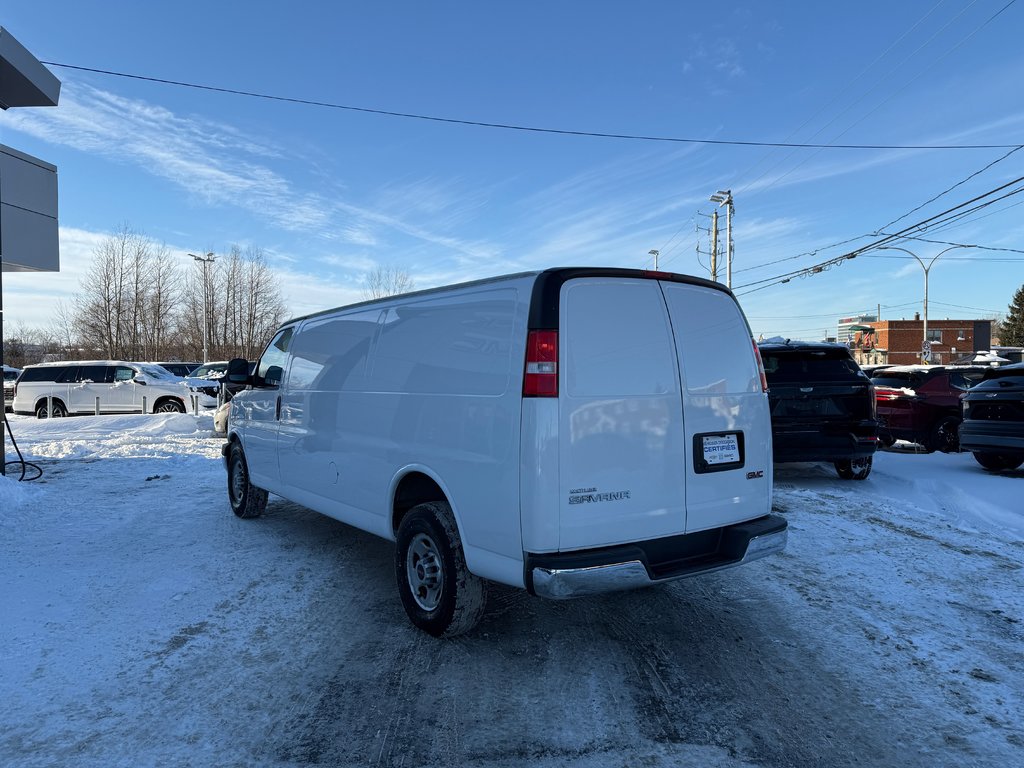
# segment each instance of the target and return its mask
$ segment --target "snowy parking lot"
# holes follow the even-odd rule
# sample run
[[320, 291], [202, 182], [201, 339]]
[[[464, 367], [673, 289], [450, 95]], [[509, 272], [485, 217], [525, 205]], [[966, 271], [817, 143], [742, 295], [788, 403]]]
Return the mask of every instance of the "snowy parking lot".
[[637, 592], [562, 602], [543, 601], [509, 588], [491, 586], [488, 612], [476, 631], [450, 641], [431, 638], [409, 624], [396, 592], [391, 544], [274, 497], [264, 518], [236, 520], [227, 504], [219, 438], [212, 437], [210, 416], [164, 415], [42, 420], [9, 418], [20, 449], [44, 474], [38, 481], [18, 483], [11, 467], [0, 485], [0, 762], [12, 766], [745, 766], [1007, 766], [1024, 764], [1024, 470], [989, 475], [967, 454], [879, 453], [867, 481], [841, 481], [826, 464], [780, 465], [775, 472], [775, 507], [791, 524], [786, 553], [739, 568]]

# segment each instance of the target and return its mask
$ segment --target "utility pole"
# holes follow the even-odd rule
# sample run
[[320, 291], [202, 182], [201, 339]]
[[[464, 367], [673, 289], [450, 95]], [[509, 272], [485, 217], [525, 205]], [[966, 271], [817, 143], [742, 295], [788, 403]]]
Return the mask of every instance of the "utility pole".
[[711, 202], [717, 202], [719, 206], [726, 205], [726, 217], [727, 221], [726, 226], [727, 231], [726, 236], [726, 251], [727, 273], [726, 286], [731, 289], [732, 267], [733, 257], [732, 216], [734, 211], [733, 200], [731, 190], [719, 190], [709, 198]]
[[718, 212], [716, 208], [712, 215], [712, 225], [711, 232], [712, 242], [710, 268], [710, 278], [713, 282], [718, 280], [717, 271], [718, 241]]
[[705, 252], [701, 250], [699, 240], [696, 247], [696, 251], [698, 255], [697, 260], [701, 267], [705, 268], [704, 264], [699, 257], [701, 255], [708, 255], [710, 260], [710, 266], [709, 271], [711, 281], [718, 281], [718, 215], [716, 211], [711, 214], [705, 214], [698, 211], [698, 215], [707, 217], [712, 220], [710, 228], [704, 228], [698, 225], [695, 228], [696, 232], [708, 234], [711, 242], [711, 252]]
[[653, 256], [654, 262], [654, 271], [658, 271], [658, 258], [661, 252], [657, 249], [651, 249], [648, 253]]
[[202, 329], [203, 335], [203, 363], [208, 362], [208, 327], [209, 323], [208, 302], [208, 266], [215, 261], [215, 255], [211, 252], [204, 257], [189, 253], [188, 255], [198, 262], [202, 263], [203, 267], [203, 325]]

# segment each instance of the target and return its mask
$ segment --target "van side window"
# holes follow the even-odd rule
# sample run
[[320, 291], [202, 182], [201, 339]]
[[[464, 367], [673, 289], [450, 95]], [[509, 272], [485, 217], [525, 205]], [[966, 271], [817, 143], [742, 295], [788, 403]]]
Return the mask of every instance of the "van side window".
[[130, 381], [135, 377], [135, 372], [132, 368], [125, 366], [117, 366], [114, 370], [114, 381]]
[[291, 349], [292, 359], [289, 375], [289, 387], [294, 390], [364, 390], [367, 361], [373, 336], [378, 331], [378, 322], [387, 311], [375, 308], [309, 322], [295, 339]]
[[279, 332], [267, 347], [260, 359], [255, 375], [268, 386], [279, 386], [282, 378], [287, 359], [287, 353], [294, 329], [292, 326]]

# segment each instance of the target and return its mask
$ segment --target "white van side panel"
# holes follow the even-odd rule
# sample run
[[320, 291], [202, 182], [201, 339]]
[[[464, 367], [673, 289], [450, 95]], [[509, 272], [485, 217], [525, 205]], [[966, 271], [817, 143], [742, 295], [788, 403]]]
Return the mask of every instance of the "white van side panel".
[[279, 434], [283, 495], [337, 519], [390, 537], [391, 492], [410, 467], [420, 467], [446, 491], [464, 539], [468, 567], [479, 575], [506, 581], [513, 570], [521, 585], [522, 540], [519, 521], [519, 465], [521, 378], [532, 279], [526, 279], [389, 302], [308, 319], [293, 340]]
[[[671, 318], [683, 383], [685, 472], [687, 519], [687, 533], [741, 522], [768, 514], [771, 506], [772, 472], [770, 416], [767, 395], [763, 392], [748, 326], [735, 300], [724, 292], [700, 286], [663, 282], [662, 287]], [[743, 465], [721, 471], [698, 472], [694, 454], [701, 449], [700, 435], [740, 433], [743, 441]]]
[[560, 528], [559, 550], [596, 547], [680, 534], [686, 529], [683, 469], [684, 458], [682, 411], [675, 349], [664, 301], [657, 281], [607, 277], [569, 280], [563, 285], [560, 300], [559, 359], [560, 372], [559, 473], [558, 503]]

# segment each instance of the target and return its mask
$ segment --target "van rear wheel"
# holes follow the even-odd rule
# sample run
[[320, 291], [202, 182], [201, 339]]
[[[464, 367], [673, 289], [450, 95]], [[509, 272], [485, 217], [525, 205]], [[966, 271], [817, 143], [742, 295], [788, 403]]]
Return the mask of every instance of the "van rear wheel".
[[451, 507], [445, 502], [430, 502], [414, 506], [402, 520], [398, 530], [395, 563], [399, 593], [407, 614], [414, 625], [435, 637], [452, 637], [469, 631], [478, 623], [483, 614], [486, 602], [486, 587], [482, 579], [469, 572]]
[[229, 499], [233, 513], [240, 518], [249, 519], [260, 516], [266, 509], [268, 498], [268, 492], [255, 486], [250, 483], [248, 469], [243, 450], [238, 442], [234, 442], [231, 446], [228, 457], [227, 480]]

